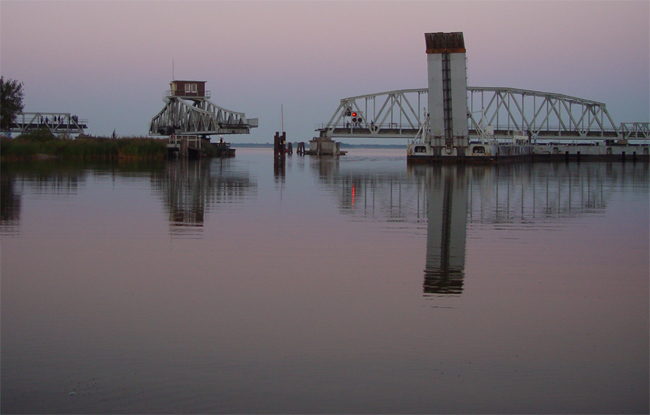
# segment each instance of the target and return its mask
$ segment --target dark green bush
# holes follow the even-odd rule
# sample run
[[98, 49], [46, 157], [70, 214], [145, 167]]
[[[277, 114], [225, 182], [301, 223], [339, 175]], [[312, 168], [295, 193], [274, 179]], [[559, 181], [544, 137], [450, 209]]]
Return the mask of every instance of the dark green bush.
[[17, 141], [38, 142], [42, 143], [49, 141], [56, 140], [56, 136], [47, 128], [40, 128], [40, 129], [32, 131], [28, 133], [22, 134], [16, 138]]

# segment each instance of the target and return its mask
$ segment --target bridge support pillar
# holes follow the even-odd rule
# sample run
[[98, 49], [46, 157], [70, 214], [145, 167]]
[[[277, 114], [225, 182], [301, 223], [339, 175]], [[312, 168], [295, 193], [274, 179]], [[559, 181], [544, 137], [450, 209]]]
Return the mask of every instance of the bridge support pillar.
[[328, 137], [314, 137], [309, 143], [309, 150], [305, 153], [309, 155], [328, 156], [338, 156], [346, 154], [340, 150], [340, 143], [337, 142]]
[[[434, 147], [434, 152], [443, 155], [448, 154], [456, 156], [464, 155], [468, 144], [467, 109], [467, 82], [464, 38], [462, 32], [455, 32], [451, 33], [425, 33], [428, 70], [428, 95], [430, 139], [429, 144]], [[447, 151], [442, 151], [443, 147]]]

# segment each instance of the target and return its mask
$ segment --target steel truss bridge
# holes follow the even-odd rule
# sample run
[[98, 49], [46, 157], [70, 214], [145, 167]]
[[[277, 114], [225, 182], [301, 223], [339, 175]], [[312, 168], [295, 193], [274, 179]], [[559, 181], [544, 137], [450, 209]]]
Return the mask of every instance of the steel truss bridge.
[[[623, 123], [616, 126], [603, 103], [565, 95], [523, 89], [490, 87], [467, 87], [467, 106], [468, 126], [470, 139], [479, 139], [490, 137], [507, 139], [516, 134], [525, 134], [534, 139], [573, 140], [610, 139], [650, 140], [650, 122]], [[329, 121], [319, 126], [320, 135], [330, 137], [391, 138], [414, 138], [420, 131], [426, 118], [426, 106], [428, 102], [428, 88], [398, 90], [343, 98]]]
[[75, 115], [69, 113], [51, 112], [23, 112], [18, 115], [15, 121], [11, 126], [10, 131], [22, 134], [41, 129], [47, 129], [54, 134], [60, 135], [67, 134], [82, 134], [87, 127], [87, 120], [80, 119]]
[[172, 95], [170, 90], [164, 100], [166, 104], [162, 110], [151, 120], [149, 132], [150, 135], [196, 135], [229, 134], [249, 134], [251, 128], [258, 127], [258, 118], [246, 118], [244, 113], [227, 110], [215, 104], [204, 98], [185, 100]]

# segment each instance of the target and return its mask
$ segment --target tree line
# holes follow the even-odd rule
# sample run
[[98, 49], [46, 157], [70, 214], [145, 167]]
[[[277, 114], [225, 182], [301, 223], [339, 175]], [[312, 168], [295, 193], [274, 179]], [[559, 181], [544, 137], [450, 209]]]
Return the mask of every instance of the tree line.
[[4, 131], [9, 130], [19, 114], [23, 111], [24, 106], [23, 101], [24, 94], [23, 87], [23, 83], [12, 79], [5, 80], [5, 77], [0, 77], [0, 110], [1, 116], [0, 125], [0, 129]]

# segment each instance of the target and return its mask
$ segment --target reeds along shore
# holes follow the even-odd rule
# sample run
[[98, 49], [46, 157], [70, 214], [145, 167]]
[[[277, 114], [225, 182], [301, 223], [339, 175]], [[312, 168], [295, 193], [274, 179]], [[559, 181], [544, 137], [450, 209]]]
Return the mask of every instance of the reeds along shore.
[[3, 161], [18, 160], [46, 159], [50, 158], [67, 159], [101, 159], [105, 160], [132, 159], [150, 160], [165, 159], [167, 155], [166, 141], [145, 137], [132, 137], [120, 138], [98, 137], [82, 135], [75, 139], [67, 138], [57, 138], [47, 130], [40, 130], [19, 136], [14, 139], [3, 137], [0, 144], [0, 155]]

